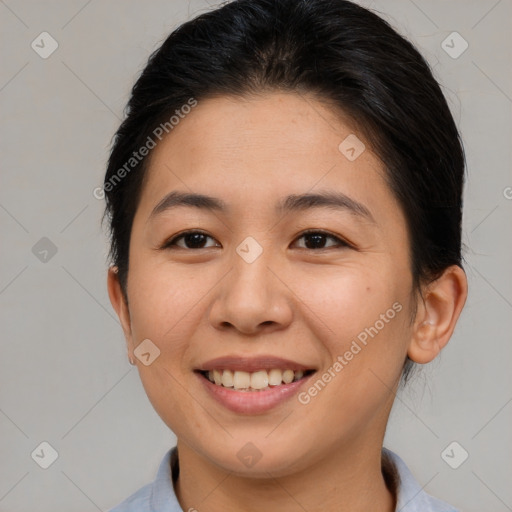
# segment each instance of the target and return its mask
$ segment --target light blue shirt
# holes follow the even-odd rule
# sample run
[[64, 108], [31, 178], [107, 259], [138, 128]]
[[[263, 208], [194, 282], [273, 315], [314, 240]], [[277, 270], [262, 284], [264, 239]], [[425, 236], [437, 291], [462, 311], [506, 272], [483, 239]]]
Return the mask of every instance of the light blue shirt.
[[[117, 506], [107, 512], [184, 512], [177, 499], [173, 485], [173, 478], [177, 479], [179, 470], [176, 446], [166, 453], [159, 467], [156, 478], [153, 482], [144, 486]], [[397, 504], [395, 512], [458, 512], [455, 508], [442, 501], [435, 498], [426, 493], [415, 479], [402, 459], [394, 453], [384, 448], [385, 452], [395, 468], [399, 481], [397, 485]]]

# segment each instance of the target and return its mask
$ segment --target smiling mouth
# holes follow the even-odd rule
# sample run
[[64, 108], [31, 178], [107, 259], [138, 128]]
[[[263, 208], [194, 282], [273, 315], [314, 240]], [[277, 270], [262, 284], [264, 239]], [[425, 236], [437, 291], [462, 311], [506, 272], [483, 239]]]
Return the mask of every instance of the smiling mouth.
[[314, 370], [299, 370], [295, 371], [290, 369], [280, 370], [282, 369], [260, 370], [254, 372], [238, 371], [226, 370], [197, 371], [206, 379], [218, 386], [243, 392], [255, 392], [264, 391], [298, 381], [307, 377], [316, 371]]

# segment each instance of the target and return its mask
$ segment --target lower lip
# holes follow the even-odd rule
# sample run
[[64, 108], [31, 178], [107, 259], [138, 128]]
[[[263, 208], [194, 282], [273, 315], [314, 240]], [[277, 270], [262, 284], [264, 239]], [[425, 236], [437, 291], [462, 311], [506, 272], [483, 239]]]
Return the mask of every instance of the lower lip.
[[249, 414], [258, 414], [269, 410], [277, 406], [296, 394], [297, 390], [314, 374], [309, 375], [297, 381], [288, 384], [284, 384], [261, 391], [237, 391], [233, 389], [224, 387], [213, 383], [201, 374], [196, 372], [196, 374], [213, 398], [228, 409], [236, 413]]

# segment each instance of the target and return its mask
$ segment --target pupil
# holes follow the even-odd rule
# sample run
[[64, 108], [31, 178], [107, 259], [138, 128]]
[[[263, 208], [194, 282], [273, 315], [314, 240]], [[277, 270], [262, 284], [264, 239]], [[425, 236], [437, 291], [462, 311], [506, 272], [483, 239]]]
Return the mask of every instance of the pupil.
[[[205, 235], [199, 233], [195, 233], [193, 234], [189, 234], [185, 236], [185, 239], [188, 246], [197, 247], [201, 247], [202, 245], [201, 240], [204, 244], [204, 242]], [[203, 240], [200, 239], [203, 238]]]
[[[317, 248], [322, 246], [324, 244], [318, 243], [322, 238], [323, 240], [324, 236], [323, 234], [316, 234], [314, 235], [309, 235], [308, 234], [307, 239], [312, 240], [317, 240], [312, 244], [306, 244], [306, 246], [311, 245], [312, 245]], [[307, 247], [310, 248], [312, 247]]]

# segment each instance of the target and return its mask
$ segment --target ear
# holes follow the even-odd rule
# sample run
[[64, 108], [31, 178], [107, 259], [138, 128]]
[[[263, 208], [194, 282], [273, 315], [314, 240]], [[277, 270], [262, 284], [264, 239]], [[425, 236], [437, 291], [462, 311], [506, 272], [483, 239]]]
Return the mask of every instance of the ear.
[[433, 282], [428, 284], [423, 291], [423, 299], [419, 298], [417, 315], [407, 353], [410, 359], [417, 363], [424, 364], [432, 361], [447, 344], [453, 332], [467, 297], [467, 279], [464, 270], [456, 264], [447, 268], [441, 276]]
[[117, 314], [124, 332], [128, 355], [130, 362], [135, 361], [134, 356], [134, 346], [131, 327], [131, 323], [129, 309], [124, 297], [119, 280], [117, 267], [111, 266], [108, 271], [107, 282], [108, 293], [110, 298], [111, 303]]

